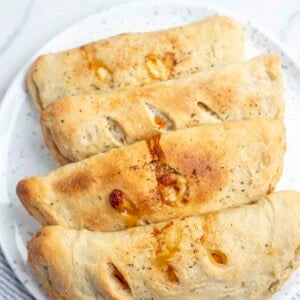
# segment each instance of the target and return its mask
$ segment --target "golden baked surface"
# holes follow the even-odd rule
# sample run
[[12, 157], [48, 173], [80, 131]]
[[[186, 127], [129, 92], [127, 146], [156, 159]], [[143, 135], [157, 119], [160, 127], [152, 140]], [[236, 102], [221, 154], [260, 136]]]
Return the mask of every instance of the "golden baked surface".
[[114, 299], [118, 300], [143, 299], [166, 299], [170, 300], [193, 299], [268, 299], [300, 264], [299, 258], [300, 234], [300, 193], [286, 191], [263, 197], [258, 203], [216, 213], [134, 228], [119, 232], [109, 233], [70, 230], [59, 226], [45, 227], [29, 242], [29, 263], [52, 299]]
[[284, 89], [279, 55], [265, 54], [244, 62], [244, 37], [242, 29], [234, 20], [221, 16], [212, 16], [198, 22], [154, 32], [126, 33], [93, 42], [62, 52], [42, 55], [35, 60], [27, 74], [28, 91], [41, 114], [40, 122], [45, 142], [55, 160], [64, 166], [45, 175], [28, 177], [18, 183], [16, 193], [29, 214], [44, 226], [28, 243], [28, 261], [50, 297], [55, 300], [226, 300], [263, 300], [271, 297], [300, 265], [300, 192], [288, 191], [273, 193], [282, 173], [285, 150], [284, 105]]
[[283, 124], [281, 120], [261, 118], [252, 120], [213, 124], [175, 131], [124, 147], [115, 149], [103, 154], [99, 154], [83, 161], [67, 165], [56, 170], [43, 177], [31, 177], [21, 181], [17, 188], [18, 195], [27, 210], [43, 225], [59, 224], [67, 227], [106, 231], [114, 231], [129, 227], [229, 208], [254, 201], [273, 190], [281, 174], [285, 145]]
[[244, 38], [240, 26], [232, 20], [225, 17], [216, 16], [188, 25], [156, 32], [123, 34], [91, 43], [75, 49], [55, 54], [48, 54], [40, 57], [36, 60], [28, 74], [27, 83], [30, 93], [38, 108], [42, 109], [52, 102], [62, 97], [81, 94], [97, 94], [103, 90], [122, 89], [149, 84], [158, 81], [181, 77], [210, 68], [217, 65], [239, 61], [243, 60], [244, 48]]
[[279, 57], [275, 55], [267, 55], [255, 58], [247, 62], [233, 64], [203, 72], [194, 74], [184, 78], [149, 85], [136, 89], [103, 93], [98, 95], [81, 95], [62, 99], [51, 104], [42, 112], [41, 123], [45, 140], [55, 159], [61, 163], [79, 161], [101, 152], [105, 152], [112, 148], [127, 145], [139, 140], [147, 139], [157, 134], [178, 129], [197, 126], [201, 124], [225, 121], [233, 121], [263, 117], [275, 118], [283, 116], [284, 105], [283, 94], [283, 85]]

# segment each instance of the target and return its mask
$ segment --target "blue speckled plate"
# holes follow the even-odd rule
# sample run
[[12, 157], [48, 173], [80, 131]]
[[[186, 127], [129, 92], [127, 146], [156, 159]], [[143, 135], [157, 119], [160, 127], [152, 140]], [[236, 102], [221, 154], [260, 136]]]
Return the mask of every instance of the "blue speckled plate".
[[[84, 20], [57, 36], [38, 52], [31, 61], [39, 54], [58, 51], [126, 31], [144, 31], [159, 29], [187, 23], [212, 15], [218, 14], [230, 16], [240, 22], [244, 29], [246, 36], [246, 57], [250, 58], [256, 55], [271, 52], [281, 54], [286, 91], [286, 107], [287, 149], [284, 172], [277, 189], [300, 189], [300, 162], [299, 158], [300, 148], [299, 138], [300, 122], [300, 102], [298, 98], [300, 94], [300, 69], [281, 44], [257, 26], [246, 20], [223, 11], [202, 6], [194, 1], [175, 1], [170, 2], [157, 0], [147, 1], [141, 1], [135, 2], [105, 10]], [[45, 299], [45, 295], [27, 266], [27, 256], [26, 243], [37, 230], [39, 226], [26, 212], [17, 199], [15, 192], [15, 186], [20, 179], [30, 175], [42, 175], [56, 167], [43, 143], [37, 112], [26, 92], [24, 81], [30, 61], [16, 77], [2, 102], [0, 113], [0, 236], [2, 248], [11, 266], [21, 281], [37, 299]], [[275, 299], [293, 299], [300, 288], [299, 272], [293, 275], [280, 293], [274, 296]]]

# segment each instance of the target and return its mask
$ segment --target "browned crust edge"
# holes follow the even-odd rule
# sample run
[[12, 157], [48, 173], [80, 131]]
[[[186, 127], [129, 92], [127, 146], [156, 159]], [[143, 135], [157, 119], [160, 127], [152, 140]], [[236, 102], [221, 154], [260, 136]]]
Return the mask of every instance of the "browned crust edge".
[[[50, 212], [48, 206], [44, 205], [43, 200], [46, 196], [47, 191], [45, 186], [41, 180], [37, 177], [29, 177], [29, 178], [22, 180], [17, 184], [16, 191], [17, 195], [21, 202], [32, 217], [33, 217], [44, 226], [50, 224], [56, 225], [57, 223], [54, 218], [52, 213]], [[38, 207], [43, 207], [42, 212]], [[46, 221], [49, 220], [49, 223]]]

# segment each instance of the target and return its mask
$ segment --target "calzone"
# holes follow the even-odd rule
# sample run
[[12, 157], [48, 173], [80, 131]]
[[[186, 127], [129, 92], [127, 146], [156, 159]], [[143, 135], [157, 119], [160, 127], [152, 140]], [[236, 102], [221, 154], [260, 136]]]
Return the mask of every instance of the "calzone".
[[242, 30], [236, 22], [226, 17], [214, 16], [198, 22], [183, 26], [155, 32], [121, 34], [116, 36], [90, 43], [77, 48], [58, 53], [43, 55], [36, 60], [30, 70], [27, 77], [27, 83], [29, 91], [38, 108], [42, 109], [52, 102], [62, 97], [81, 94], [97, 94], [103, 90], [120, 89], [125, 89], [144, 85], [158, 81], [181, 77], [219, 65], [243, 60], [244, 48], [244, 39]]
[[28, 244], [29, 254], [29, 263], [52, 299], [113, 299], [117, 300], [166, 299], [171, 300], [192, 299], [199, 300], [236, 299], [267, 299], [275, 292], [295, 269], [300, 266], [300, 193], [288, 191], [265, 196], [257, 203], [215, 213], [181, 219], [109, 233], [71, 230], [60, 226], [44, 227]]
[[41, 123], [45, 141], [56, 160], [63, 164], [69, 162], [78, 161], [101, 152], [105, 152], [112, 148], [127, 145], [139, 140], [147, 139], [159, 133], [182, 128], [197, 126], [204, 123], [213, 123], [225, 121], [234, 121], [259, 117], [277, 118], [282, 116], [284, 108], [283, 93], [283, 85], [279, 57], [274, 55], [267, 55], [258, 57], [247, 62], [234, 64], [191, 75], [187, 77], [158, 83], [126, 91], [116, 91], [94, 95], [82, 95], [64, 98], [51, 104], [42, 112]]
[[255, 201], [265, 194], [273, 190], [281, 174], [283, 156], [285, 148], [283, 121], [262, 118], [252, 120], [205, 125], [176, 131], [154, 137], [147, 141], [141, 141], [126, 147], [114, 149], [104, 154], [100, 154], [79, 162], [67, 165], [56, 170], [43, 177], [30, 177], [20, 182], [17, 187], [18, 195], [28, 212], [44, 225], [58, 224], [72, 228], [84, 228], [103, 231], [112, 231], [134, 226], [224, 209]]

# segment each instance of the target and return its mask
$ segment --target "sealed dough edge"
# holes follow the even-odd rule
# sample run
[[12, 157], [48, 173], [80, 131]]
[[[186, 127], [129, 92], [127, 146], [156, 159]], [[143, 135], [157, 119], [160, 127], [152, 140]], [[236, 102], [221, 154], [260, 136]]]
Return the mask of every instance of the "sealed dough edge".
[[299, 265], [300, 227], [300, 192], [285, 191], [262, 197], [258, 203], [215, 213], [164, 222], [112, 233], [107, 233], [70, 230], [60, 226], [53, 226], [42, 228], [29, 243], [29, 263], [52, 299], [169, 299], [241, 299], [266, 299], [272, 295]]

